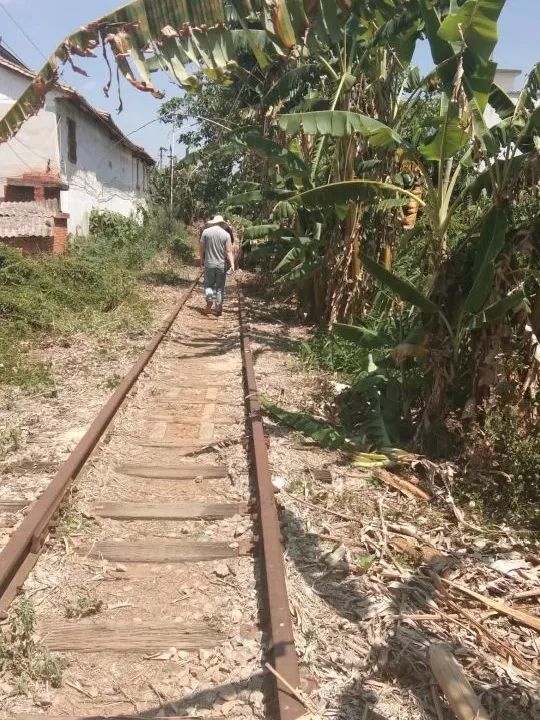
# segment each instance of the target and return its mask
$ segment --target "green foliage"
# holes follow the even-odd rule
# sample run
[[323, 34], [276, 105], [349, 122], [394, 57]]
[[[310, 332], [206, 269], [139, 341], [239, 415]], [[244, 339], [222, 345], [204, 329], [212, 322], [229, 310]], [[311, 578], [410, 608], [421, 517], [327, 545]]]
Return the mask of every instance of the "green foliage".
[[21, 441], [22, 433], [20, 427], [8, 427], [0, 431], [0, 460], [4, 459], [6, 455], [17, 450], [21, 447]]
[[537, 421], [525, 418], [514, 402], [504, 402], [500, 396], [491, 399], [485, 410], [485, 417], [482, 425], [476, 424], [468, 435], [466, 452], [471, 464], [465, 481], [457, 486], [463, 500], [473, 500], [479, 504], [485, 515], [495, 520], [507, 522], [516, 521], [524, 522], [536, 528], [540, 519], [540, 429]]
[[35, 360], [27, 349], [29, 341], [38, 342], [46, 335], [55, 337], [68, 336], [77, 332], [102, 333], [105, 326], [107, 334], [116, 330], [138, 330], [150, 320], [149, 308], [137, 289], [137, 281], [153, 257], [165, 251], [181, 260], [188, 261], [193, 257], [193, 249], [185, 226], [180, 221], [172, 221], [161, 209], [152, 207], [142, 213], [142, 222], [115, 213], [94, 211], [90, 215], [90, 237], [76, 237], [65, 255], [23, 256], [19, 251], [0, 245], [0, 383], [20, 385], [30, 390], [49, 384], [51, 380], [49, 368]]
[[300, 358], [308, 365], [321, 368], [332, 373], [339, 373], [345, 382], [353, 382], [364, 365], [367, 354], [365, 349], [355, 342], [341, 337], [339, 332], [335, 334], [330, 334], [320, 328], [308, 341], [302, 342], [300, 348]]
[[260, 401], [263, 408], [271, 415], [289, 427], [300, 432], [316, 441], [321, 447], [333, 449], [354, 449], [353, 444], [339, 431], [327, 423], [304, 413], [288, 411], [272, 403], [268, 398], [261, 396]]
[[104, 602], [90, 595], [83, 595], [74, 602], [66, 604], [65, 615], [68, 619], [79, 619], [96, 615], [100, 613], [104, 608]]
[[31, 681], [50, 685], [55, 688], [61, 687], [62, 681], [63, 664], [61, 659], [52, 655], [45, 649], [35, 643], [34, 638], [36, 627], [36, 613], [32, 602], [26, 598], [22, 598], [14, 603], [11, 609], [8, 623], [2, 628], [0, 636], [0, 665], [3, 671], [9, 671], [16, 677], [21, 691], [25, 689]]

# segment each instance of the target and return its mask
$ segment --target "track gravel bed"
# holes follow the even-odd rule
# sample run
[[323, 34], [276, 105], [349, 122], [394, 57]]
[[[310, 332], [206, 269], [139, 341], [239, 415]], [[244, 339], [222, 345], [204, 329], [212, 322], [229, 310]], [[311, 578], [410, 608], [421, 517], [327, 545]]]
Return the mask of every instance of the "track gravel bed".
[[[150, 520], [120, 521], [96, 516], [95, 508], [107, 502], [170, 503], [191, 502], [246, 503], [250, 496], [248, 468], [243, 442], [245, 433], [240, 344], [236, 300], [231, 298], [222, 318], [201, 316], [202, 299], [196, 293], [188, 302], [81, 475], [44, 552], [26, 584], [25, 593], [36, 609], [38, 646], [70, 644], [75, 627], [78, 651], [55, 653], [64, 667], [61, 689], [30, 684], [23, 695], [15, 677], [5, 676], [2, 687], [1, 718], [21, 715], [118, 717], [123, 715], [258, 718], [266, 717], [262, 660], [263, 637], [259, 627], [257, 595], [258, 566], [253, 557], [253, 519], [249, 513], [215, 520]], [[133, 550], [134, 542], [162, 547], [175, 543], [220, 543], [232, 557], [201, 562], [169, 563], [107, 561], [94, 551], [104, 541]], [[126, 466], [191, 467], [223, 465], [225, 477], [205, 479], [196, 475], [190, 479], [148, 478], [125, 472]], [[124, 652], [99, 651], [98, 643], [135, 642], [138, 637], [147, 649]], [[168, 641], [152, 627], [167, 628], [179, 647]], [[182, 644], [198, 644], [195, 649], [183, 649]], [[124, 628], [124, 636], [118, 640], [118, 628]], [[115, 627], [115, 639], [106, 628]]]

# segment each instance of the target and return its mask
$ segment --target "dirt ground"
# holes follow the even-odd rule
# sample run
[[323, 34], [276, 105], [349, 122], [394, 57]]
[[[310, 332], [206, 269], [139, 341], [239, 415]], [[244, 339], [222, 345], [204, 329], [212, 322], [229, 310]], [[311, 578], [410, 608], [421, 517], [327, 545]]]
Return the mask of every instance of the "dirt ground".
[[[531, 538], [510, 527], [480, 527], [452, 501], [452, 466], [436, 466], [422, 459], [401, 473], [429, 496], [429, 502], [396, 489], [376, 472], [354, 469], [342, 454], [324, 450], [270, 419], [265, 422], [283, 529], [289, 592], [305, 689], [320, 717], [343, 720], [453, 720], [453, 715], [430, 670], [430, 656], [440, 644], [450, 649], [493, 720], [540, 720], [539, 634], [525, 621], [540, 616], [540, 549]], [[163, 599], [179, 608], [189, 607], [189, 596], [212, 586], [213, 592], [192, 619], [212, 619], [222, 629], [241, 626], [243, 631], [230, 634], [227, 645], [217, 653], [194, 657], [178, 652], [159, 661], [137, 658], [124, 672], [110, 657], [105, 664], [90, 655], [63, 671], [69, 684], [58, 693], [46, 687], [14, 695], [13, 677], [0, 681], [0, 695], [4, 712], [63, 712], [95, 707], [97, 692], [110, 698], [99, 710], [112, 716], [180, 699], [179, 687], [196, 700], [181, 702], [180, 711], [190, 717], [211, 716], [217, 702], [220, 716], [262, 717], [260, 635], [253, 633], [256, 611], [253, 561], [244, 556], [232, 571], [228, 563], [205, 569], [199, 577], [177, 569]], [[34, 499], [72, 448], [111, 390], [103, 386], [103, 379], [125, 372], [150, 333], [143, 336], [119, 338], [103, 347], [86, 337], [74, 338], [71, 348], [47, 348], [56, 369], [57, 395], [29, 398], [14, 391], [0, 401], [0, 418], [5, 427], [20, 427], [20, 447], [3, 460], [2, 497]], [[133, 587], [139, 582], [145, 593], [155, 593], [155, 577], [133, 567], [127, 584], [124, 568], [104, 567], [96, 560], [73, 563], [80, 537], [97, 539], [111, 530], [110, 521], [95, 522], [86, 510], [122, 491], [129, 498], [134, 486], [110, 470], [112, 458], [130, 461], [130, 438], [161, 431], [140, 425], [140, 412], [157, 377], [149, 373], [143, 394], [137, 396], [84, 478], [72, 512], [66, 511], [63, 531], [54, 539], [45, 564], [39, 564], [28, 589], [41, 614], [50, 613], [59, 618], [83, 596], [93, 597], [96, 583], [103, 588], [106, 617], [148, 619], [153, 611], [133, 598]], [[299, 323], [290, 307], [267, 294], [251, 292], [248, 301], [258, 389], [283, 407], [323, 416], [335, 402], [336, 378], [301, 364], [297, 346], [311, 331]], [[247, 479], [244, 452], [238, 443], [217, 458], [229, 466], [238, 482], [222, 490], [232, 500], [241, 499]], [[165, 315], [179, 291], [168, 288], [155, 288], [156, 321]], [[239, 526], [237, 521], [225, 520], [206, 537], [220, 535], [236, 543], [238, 530], [249, 532], [249, 521]], [[223, 416], [223, 437], [243, 431], [233, 415], [242, 407], [242, 396], [231, 394], [232, 417]], [[161, 382], [174, 383], [174, 366], [162, 375], [170, 359], [161, 358]], [[1, 530], [4, 544], [18, 516], [9, 513]], [[185, 523], [186, 533], [205, 536], [204, 523]], [[152, 498], [166, 498], [170, 486], [159, 481]], [[157, 682], [146, 683], [149, 664], [158, 668]], [[135, 522], [121, 539], [135, 537], [141, 528]], [[167, 538], [174, 530], [163, 522], [158, 532]], [[511, 617], [511, 609], [524, 612], [525, 620]], [[469, 596], [467, 590], [479, 594], [484, 600]]]
[[[77, 480], [76, 489], [62, 511], [46, 548], [25, 586], [24, 599], [31, 602], [36, 616], [36, 630], [28, 646], [21, 607], [17, 626], [8, 620], [9, 632], [25, 658], [19, 663], [25, 674], [13, 667], [2, 675], [0, 717], [13, 717], [21, 714], [118, 717], [136, 713], [146, 717], [165, 716], [262, 718], [265, 711], [262, 664], [263, 636], [258, 627], [257, 561], [251, 552], [253, 539], [252, 518], [246, 509], [250, 494], [247, 458], [243, 445], [244, 421], [240, 344], [236, 305], [232, 297], [222, 319], [201, 317], [202, 297], [194, 293], [108, 431], [105, 439]], [[129, 503], [156, 503], [167, 506], [176, 503], [211, 502], [238, 504], [238, 513], [222, 519], [119, 521], [96, 516], [96, 509], [110, 501]], [[137, 544], [162, 549], [176, 541], [225, 545], [225, 557], [198, 562], [124, 562], [107, 559], [100, 543], [105, 542], [124, 553]], [[92, 645], [92, 629], [125, 626], [131, 635], [157, 625], [168, 635], [156, 652], [111, 652]], [[144, 479], [129, 472], [133, 464], [152, 467], [213, 466], [225, 467], [225, 477], [204, 480], [202, 476], [187, 480]], [[84, 651], [47, 647], [73, 630], [84, 635]], [[167, 638], [185, 626], [187, 643], [201, 643], [199, 650], [184, 649]], [[184, 457], [195, 445], [198, 449], [195, 458]], [[219, 445], [218, 449], [199, 450], [204, 445]], [[188, 640], [199, 632], [202, 640]]]
[[[34, 349], [31, 353], [35, 359], [50, 366], [54, 385], [40, 393], [30, 393], [13, 386], [2, 386], [0, 394], [0, 437], [4, 438], [0, 455], [0, 503], [17, 499], [33, 501], [48, 483], [61, 463], [76, 445], [97, 413], [175, 303], [183, 289], [167, 285], [141, 285], [141, 292], [148, 299], [152, 319], [147, 327], [138, 331], [93, 335], [77, 334], [59, 344], [52, 341]], [[10, 511], [0, 515], [0, 547], [4, 546], [20, 517]], [[179, 271], [180, 275], [191, 276], [191, 267]]]
[[[270, 454], [284, 529], [290, 599], [294, 616], [297, 645], [311, 698], [323, 718], [387, 720], [450, 720], [455, 717], [437, 687], [429, 663], [430, 653], [439, 645], [450, 648], [493, 720], [536, 720], [540, 719], [539, 636], [531, 626], [515, 621], [465, 594], [468, 589], [523, 611], [540, 623], [540, 556], [538, 544], [509, 527], [479, 528], [454, 504], [451, 492], [453, 467], [433, 465], [422, 459], [403, 475], [430, 494], [430, 502], [406, 495], [380, 480], [376, 472], [354, 469], [342, 454], [322, 450], [298, 434], [267, 418], [265, 427], [270, 439]], [[308, 338], [311, 330], [298, 324], [292, 308], [274, 301], [270, 292], [251, 298], [252, 339], [259, 391], [284, 408], [324, 417], [335, 403], [337, 378], [305, 366], [298, 359], [298, 343]]]

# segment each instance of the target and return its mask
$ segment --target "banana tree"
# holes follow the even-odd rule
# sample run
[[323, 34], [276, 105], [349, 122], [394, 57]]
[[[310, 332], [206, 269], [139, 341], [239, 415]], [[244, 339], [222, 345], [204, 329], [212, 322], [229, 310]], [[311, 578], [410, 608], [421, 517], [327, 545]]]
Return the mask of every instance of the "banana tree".
[[[524, 193], [530, 195], [533, 203], [540, 174], [540, 127], [538, 107], [540, 88], [540, 64], [533, 69], [515, 103], [498, 88], [493, 85], [489, 101], [499, 114], [500, 122], [484, 133], [483, 144], [477, 141], [476, 149], [484, 167], [452, 197], [448, 212], [452, 213], [469, 200], [476, 202], [483, 196], [489, 207], [478, 228], [471, 227], [463, 233], [456, 247], [451, 249], [430, 283], [424, 283], [429, 292], [423, 292], [403, 278], [395, 275], [371, 258], [363, 257], [364, 267], [384, 287], [408, 306], [417, 310], [411, 325], [413, 332], [391, 351], [398, 364], [414, 361], [427, 362], [424, 372], [431, 376], [431, 385], [425, 401], [417, 438], [425, 439], [435, 424], [444, 420], [449, 387], [456, 387], [458, 369], [469, 375], [471, 384], [466, 390], [466, 405], [469, 416], [474, 413], [498, 378], [493, 369], [495, 349], [501, 354], [502, 327], [512, 325], [526, 338], [535, 324], [534, 292], [538, 292], [538, 271], [534, 269], [535, 253], [523, 246], [523, 232], [513, 215]], [[336, 331], [368, 348], [375, 348], [380, 340], [380, 336], [353, 326], [336, 326]], [[531, 358], [522, 358], [527, 377], [523, 380], [523, 388], [538, 387], [538, 365], [536, 344], [532, 343]], [[391, 340], [386, 338], [385, 345], [389, 354], [392, 348]], [[474, 367], [463, 368], [474, 357]]]
[[112, 83], [111, 54], [119, 72], [135, 88], [161, 98], [164, 94], [153, 82], [152, 75], [159, 70], [166, 71], [175, 83], [189, 92], [200, 88], [198, 70], [202, 70], [212, 81], [227, 83], [236, 71], [242, 72], [241, 59], [247, 54], [254, 58], [259, 67], [264, 69], [298, 55], [307, 44], [315, 51], [333, 42], [337, 28], [346, 23], [351, 13], [350, 2], [338, 3], [316, 0], [305, 5], [301, 0], [281, 0], [276, 4], [253, 0], [135, 0], [117, 10], [89, 23], [66, 38], [53, 53], [24, 93], [0, 121], [0, 142], [5, 142], [15, 134], [25, 120], [35, 114], [43, 106], [47, 92], [58, 82], [62, 67], [67, 64], [79, 73], [88, 74], [75, 64], [82, 58], [94, 58], [100, 47], [109, 65], [110, 75], [104, 91], [109, 92]]

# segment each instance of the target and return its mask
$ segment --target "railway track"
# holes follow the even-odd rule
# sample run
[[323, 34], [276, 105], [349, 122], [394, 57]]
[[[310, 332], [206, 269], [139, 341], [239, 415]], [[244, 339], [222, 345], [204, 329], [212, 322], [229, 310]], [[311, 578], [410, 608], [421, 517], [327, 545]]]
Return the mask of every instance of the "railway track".
[[0, 554], [0, 610], [7, 619], [10, 606], [23, 586], [37, 609], [38, 650], [64, 670], [60, 689], [48, 689], [45, 697], [26, 701], [8, 695], [0, 707], [4, 717], [95, 718], [222, 717], [294, 720], [306, 712], [290, 688], [299, 687], [299, 672], [288, 602], [279, 526], [258, 399], [243, 297], [238, 290], [220, 319], [202, 316], [196, 281], [191, 285], [44, 492], [31, 507]]

